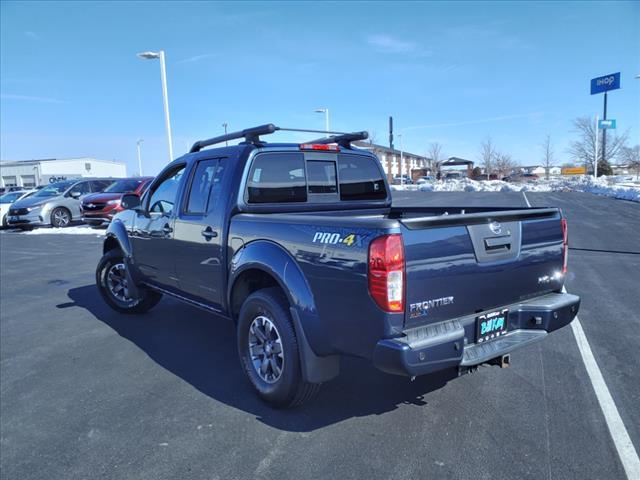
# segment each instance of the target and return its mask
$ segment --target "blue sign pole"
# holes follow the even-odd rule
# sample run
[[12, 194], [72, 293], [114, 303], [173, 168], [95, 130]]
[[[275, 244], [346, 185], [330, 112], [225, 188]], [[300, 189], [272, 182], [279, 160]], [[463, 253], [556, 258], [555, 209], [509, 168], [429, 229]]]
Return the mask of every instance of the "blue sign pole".
[[[606, 160], [605, 151], [606, 153], [606, 129], [602, 131], [602, 153], [603, 165]], [[603, 120], [606, 121], [607, 119], [607, 91], [605, 91], [604, 94], [604, 111]], [[596, 162], [597, 164], [597, 160], [596, 158]]]
[[[620, 89], [620, 72], [615, 73], [595, 78], [591, 80], [591, 95], [598, 94], [604, 92], [604, 104], [603, 121], [607, 121], [607, 92], [610, 90]], [[606, 159], [606, 128], [602, 132], [602, 155], [603, 163]], [[596, 158], [595, 160], [597, 169], [598, 158]]]

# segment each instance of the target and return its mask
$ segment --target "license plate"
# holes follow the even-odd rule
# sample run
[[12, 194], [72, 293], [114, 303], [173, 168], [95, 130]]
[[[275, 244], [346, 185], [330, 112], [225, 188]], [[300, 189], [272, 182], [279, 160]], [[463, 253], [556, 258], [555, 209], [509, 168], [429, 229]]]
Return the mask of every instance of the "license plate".
[[508, 326], [508, 309], [488, 313], [477, 317], [477, 343], [485, 342], [496, 338], [506, 334]]
[[10, 216], [9, 219], [9, 221], [19, 221], [19, 217], [17, 216]]

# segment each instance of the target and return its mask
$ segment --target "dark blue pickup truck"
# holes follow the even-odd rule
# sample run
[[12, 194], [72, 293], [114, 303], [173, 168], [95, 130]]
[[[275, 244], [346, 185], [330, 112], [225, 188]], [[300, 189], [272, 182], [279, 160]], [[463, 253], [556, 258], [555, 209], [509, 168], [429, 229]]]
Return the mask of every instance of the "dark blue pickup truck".
[[[259, 137], [283, 130], [270, 124], [195, 143], [190, 152], [174, 161], [161, 172], [141, 199], [127, 194], [121, 201], [125, 210], [115, 217], [107, 232], [103, 255], [96, 272], [97, 286], [108, 305], [123, 313], [142, 313], [155, 306], [164, 293], [234, 321], [236, 326], [239, 357], [250, 382], [264, 400], [278, 406], [296, 406], [311, 398], [323, 383], [338, 375], [340, 355], [363, 356], [384, 372], [412, 377], [444, 370], [463, 373], [485, 363], [507, 365], [510, 351], [545, 338], [548, 333], [568, 324], [578, 314], [579, 297], [562, 292], [567, 265], [567, 225], [557, 208], [393, 208], [389, 187], [378, 159], [367, 150], [354, 148], [350, 142], [367, 138], [366, 132], [336, 134], [303, 144], [267, 143]], [[242, 140], [237, 145], [205, 149], [235, 139]]]

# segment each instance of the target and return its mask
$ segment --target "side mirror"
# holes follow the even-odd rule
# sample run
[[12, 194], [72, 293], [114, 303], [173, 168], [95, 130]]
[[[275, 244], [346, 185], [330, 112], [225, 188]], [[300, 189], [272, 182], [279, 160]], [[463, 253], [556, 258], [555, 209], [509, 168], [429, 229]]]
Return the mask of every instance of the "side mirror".
[[81, 197], [81, 192], [77, 191], [73, 191], [69, 193], [69, 195], [71, 198], [78, 199]]
[[129, 193], [123, 195], [122, 199], [120, 204], [122, 208], [126, 210], [131, 209], [137, 209], [140, 205], [140, 198], [138, 195]]

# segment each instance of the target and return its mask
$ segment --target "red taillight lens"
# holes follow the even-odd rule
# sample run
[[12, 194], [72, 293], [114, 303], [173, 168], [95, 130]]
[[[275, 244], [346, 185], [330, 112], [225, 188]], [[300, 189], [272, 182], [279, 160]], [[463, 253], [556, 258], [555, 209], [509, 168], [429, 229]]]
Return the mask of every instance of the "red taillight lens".
[[376, 238], [370, 244], [369, 249], [368, 280], [369, 292], [379, 307], [388, 312], [404, 312], [404, 295], [405, 267], [404, 250], [401, 234], [392, 234]]
[[568, 270], [568, 228], [566, 219], [562, 217], [561, 221], [563, 237], [563, 261], [562, 274], [566, 274]]
[[332, 151], [339, 151], [340, 149], [338, 145], [326, 144], [301, 144], [300, 147], [301, 150], [311, 150]]

